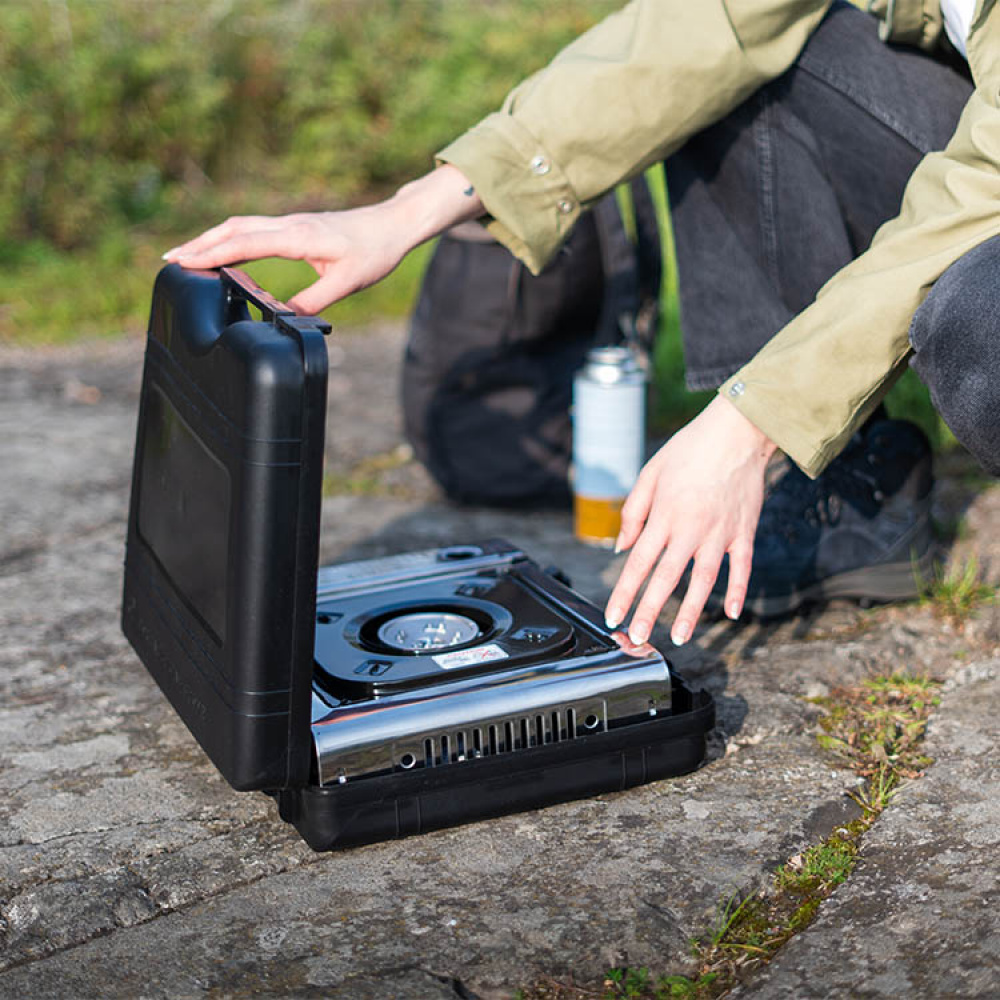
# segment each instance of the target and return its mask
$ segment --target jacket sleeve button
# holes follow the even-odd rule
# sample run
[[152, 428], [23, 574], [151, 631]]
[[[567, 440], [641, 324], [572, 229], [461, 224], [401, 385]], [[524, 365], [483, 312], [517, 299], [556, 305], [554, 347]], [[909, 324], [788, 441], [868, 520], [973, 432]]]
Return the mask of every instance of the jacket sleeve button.
[[548, 173], [551, 168], [549, 161], [543, 155], [536, 155], [530, 162], [530, 167], [535, 174], [540, 176]]

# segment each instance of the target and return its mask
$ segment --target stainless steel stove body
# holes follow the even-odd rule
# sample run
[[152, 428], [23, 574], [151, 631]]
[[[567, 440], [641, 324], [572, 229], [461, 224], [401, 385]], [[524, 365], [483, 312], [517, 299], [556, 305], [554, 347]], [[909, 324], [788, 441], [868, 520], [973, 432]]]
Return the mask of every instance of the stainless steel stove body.
[[582, 736], [646, 722], [672, 709], [671, 673], [662, 655], [648, 644], [636, 648], [621, 632], [611, 636], [590, 604], [507, 543], [495, 542], [480, 546], [461, 546], [321, 569], [317, 597], [316, 666], [312, 700], [312, 729], [319, 784], [343, 783], [376, 774], [435, 768], [572, 741]]

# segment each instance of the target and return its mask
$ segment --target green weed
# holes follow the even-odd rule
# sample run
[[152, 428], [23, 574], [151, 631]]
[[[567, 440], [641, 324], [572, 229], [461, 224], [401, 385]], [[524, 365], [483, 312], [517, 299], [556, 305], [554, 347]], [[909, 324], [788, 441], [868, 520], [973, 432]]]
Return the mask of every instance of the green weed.
[[863, 777], [878, 780], [876, 802], [890, 794], [894, 780], [919, 776], [928, 761], [919, 749], [930, 713], [938, 703], [938, 682], [926, 677], [894, 674], [865, 681], [859, 688], [835, 690], [829, 698], [813, 699], [824, 710], [816, 737], [823, 747], [835, 753]]
[[996, 590], [982, 580], [977, 559], [974, 554], [963, 561], [943, 570], [937, 569], [929, 580], [918, 577], [922, 603], [929, 606], [940, 616], [957, 623], [965, 622], [977, 607], [992, 600]]
[[846, 880], [854, 866], [857, 851], [854, 843], [837, 836], [822, 843], [810, 847], [778, 869], [775, 876], [775, 885], [779, 890], [802, 893], [811, 893], [827, 887], [832, 888]]
[[716, 977], [712, 972], [693, 980], [681, 975], [662, 976], [654, 980], [647, 967], [637, 968], [617, 968], [609, 970], [605, 975], [603, 1000], [672, 1000], [672, 998], [688, 998], [694, 1000], [705, 995], [705, 991], [710, 989]]

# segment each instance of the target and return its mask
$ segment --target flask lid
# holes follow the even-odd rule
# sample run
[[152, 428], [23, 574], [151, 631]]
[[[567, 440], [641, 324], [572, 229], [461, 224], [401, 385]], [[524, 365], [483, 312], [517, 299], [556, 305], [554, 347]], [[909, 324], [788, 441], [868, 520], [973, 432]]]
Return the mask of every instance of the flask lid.
[[605, 346], [590, 349], [586, 356], [586, 374], [595, 381], [608, 384], [643, 375], [643, 369], [633, 351], [628, 346]]

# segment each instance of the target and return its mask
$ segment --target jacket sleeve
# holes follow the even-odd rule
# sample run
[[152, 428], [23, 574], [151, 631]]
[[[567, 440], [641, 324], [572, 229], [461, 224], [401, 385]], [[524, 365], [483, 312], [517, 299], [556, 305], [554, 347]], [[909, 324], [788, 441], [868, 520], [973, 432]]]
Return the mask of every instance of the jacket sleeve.
[[[818, 475], [882, 398], [905, 367], [910, 351], [908, 332], [913, 315], [936, 280], [965, 253], [1000, 232], [1000, 64], [994, 59], [977, 78], [977, 87], [964, 110], [951, 141], [943, 151], [925, 156], [906, 187], [900, 214], [877, 232], [870, 249], [828, 281], [812, 304], [779, 333], [719, 390], [809, 475]], [[994, 30], [993, 53], [1000, 40]]]
[[686, 140], [730, 111], [766, 82], [790, 67], [830, 4], [827, 0], [635, 0], [563, 49], [548, 66], [514, 89], [501, 107], [438, 154], [438, 161], [454, 164], [470, 179], [491, 217], [490, 232], [537, 273], [560, 246], [583, 209], [615, 185], [678, 149]]

